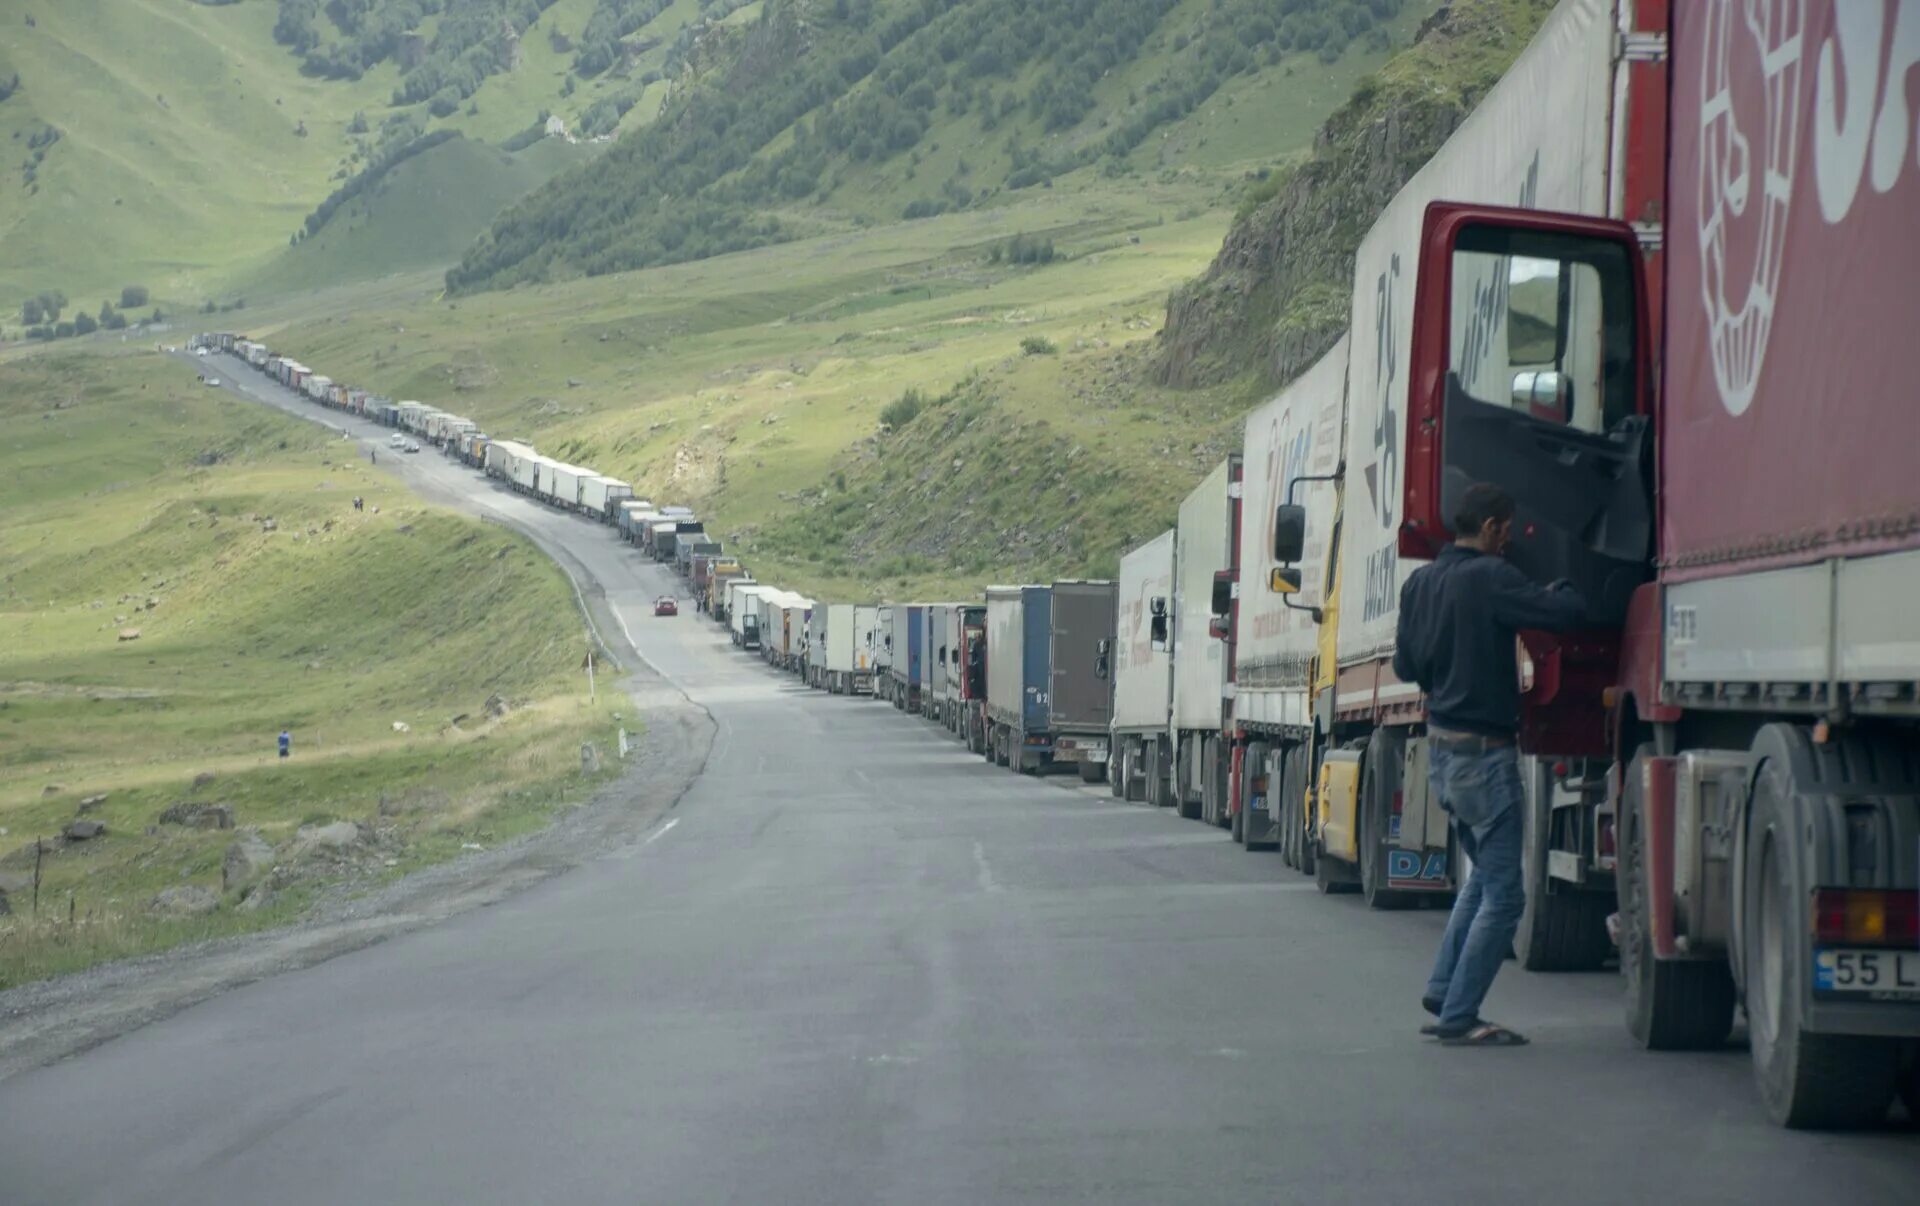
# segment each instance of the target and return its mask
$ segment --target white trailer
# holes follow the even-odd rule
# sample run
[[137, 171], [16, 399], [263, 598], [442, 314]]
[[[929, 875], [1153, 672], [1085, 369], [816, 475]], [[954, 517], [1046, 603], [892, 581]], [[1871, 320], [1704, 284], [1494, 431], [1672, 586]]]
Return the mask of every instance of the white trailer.
[[1158, 807], [1170, 803], [1170, 741], [1173, 671], [1172, 640], [1176, 530], [1172, 529], [1128, 553], [1121, 559], [1118, 582], [1118, 616], [1114, 652], [1114, 713], [1111, 731], [1109, 779], [1115, 794], [1130, 800], [1148, 800]]
[[302, 387], [304, 394], [310, 399], [318, 401], [326, 401], [332, 384], [331, 378], [319, 375], [308, 376]]
[[551, 467], [551, 483], [546, 492], [549, 501], [567, 510], [576, 510], [581, 506], [583, 482], [591, 475], [591, 471], [563, 462], [554, 462]]
[[519, 462], [535, 455], [532, 447], [521, 442], [508, 440], [493, 440], [488, 443], [485, 452], [485, 470], [488, 475], [513, 484], [516, 480], [516, 470]]
[[852, 694], [859, 647], [859, 636], [855, 605], [848, 603], [834, 603], [815, 606], [812, 628], [821, 639], [809, 647], [810, 671], [830, 694]]
[[536, 452], [529, 451], [527, 455], [517, 460], [514, 479], [516, 487], [524, 493], [537, 497], [546, 480], [545, 476], [551, 463], [549, 459]]
[[[1305, 805], [1314, 750], [1311, 699], [1316, 656], [1321, 654], [1336, 504], [1335, 476], [1340, 464], [1349, 341], [1345, 336], [1322, 358], [1245, 421], [1241, 551], [1236, 598], [1234, 724], [1247, 742], [1242, 775], [1265, 789], [1244, 791], [1246, 816], [1238, 828], [1248, 848], [1276, 846], [1289, 866], [1314, 871], [1311, 824]], [[1292, 582], [1273, 579], [1276, 509], [1289, 503], [1306, 508], [1306, 542]]]
[[882, 604], [876, 608], [872, 646], [873, 654], [873, 676], [872, 690], [876, 698], [887, 699], [891, 698], [890, 669], [893, 657], [891, 649], [894, 605]]
[[936, 633], [938, 661], [934, 675], [934, 686], [939, 698], [939, 718], [944, 727], [955, 736], [960, 736], [961, 701], [964, 672], [964, 619], [967, 606], [960, 602], [940, 608], [936, 621], [938, 625]]
[[1179, 509], [1176, 541], [1173, 611], [1173, 685], [1170, 768], [1172, 803], [1182, 815], [1225, 825], [1226, 744], [1222, 736], [1229, 685], [1224, 643], [1210, 634], [1215, 574], [1229, 568], [1232, 536], [1232, 458], [1219, 464], [1186, 498]]
[[603, 522], [612, 523], [616, 517], [616, 508], [619, 502], [632, 496], [632, 487], [619, 479], [599, 474], [593, 474], [582, 480], [580, 506]]
[[853, 665], [850, 676], [848, 691], [854, 694], [872, 694], [875, 688], [875, 677], [880, 667], [881, 647], [880, 608], [872, 605], [856, 605], [853, 614]]
[[808, 651], [807, 624], [815, 603], [810, 598], [790, 593], [783, 603], [783, 624], [780, 666], [798, 673], [804, 670]]
[[730, 597], [728, 610], [730, 638], [733, 644], [749, 651], [759, 651], [762, 646], [763, 603], [766, 596], [777, 593], [776, 588], [762, 583], [729, 584]]

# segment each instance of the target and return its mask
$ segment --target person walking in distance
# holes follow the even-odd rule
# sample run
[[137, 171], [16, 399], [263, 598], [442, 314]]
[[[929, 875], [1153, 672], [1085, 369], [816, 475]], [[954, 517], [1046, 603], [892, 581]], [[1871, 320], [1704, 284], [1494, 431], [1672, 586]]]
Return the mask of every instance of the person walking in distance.
[[291, 740], [290, 730], [283, 729], [278, 735], [278, 754], [281, 759], [285, 759], [290, 756]]
[[1402, 589], [1393, 670], [1402, 681], [1417, 683], [1427, 699], [1430, 788], [1452, 819], [1460, 848], [1472, 862], [1470, 877], [1459, 889], [1421, 1005], [1439, 1020], [1423, 1029], [1449, 1045], [1518, 1046], [1527, 1042], [1519, 1033], [1480, 1018], [1479, 1010], [1507, 954], [1526, 902], [1522, 870], [1523, 794], [1518, 765], [1519, 680], [1516, 653], [1517, 633], [1523, 629], [1562, 631], [1582, 626], [1587, 604], [1568, 584], [1540, 587], [1503, 556], [1513, 529], [1514, 501], [1498, 487], [1482, 483], [1465, 490], [1453, 519], [1455, 542], [1409, 577]]

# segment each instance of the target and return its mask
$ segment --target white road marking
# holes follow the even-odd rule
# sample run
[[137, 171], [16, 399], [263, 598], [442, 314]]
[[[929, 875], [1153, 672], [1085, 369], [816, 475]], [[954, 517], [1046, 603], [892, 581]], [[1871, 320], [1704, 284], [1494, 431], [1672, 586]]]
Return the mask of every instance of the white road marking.
[[642, 846], [650, 845], [665, 835], [679, 824], [679, 818], [674, 818], [669, 820], [643, 841]]
[[975, 841], [973, 848], [977, 869], [977, 882], [983, 892], [991, 894], [1002, 892], [1002, 888], [996, 881], [987, 860], [982, 841]]

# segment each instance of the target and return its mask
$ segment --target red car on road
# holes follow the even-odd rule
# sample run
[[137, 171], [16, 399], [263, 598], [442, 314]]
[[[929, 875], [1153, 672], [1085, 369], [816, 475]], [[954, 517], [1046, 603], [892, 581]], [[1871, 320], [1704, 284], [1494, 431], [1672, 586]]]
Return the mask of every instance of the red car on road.
[[654, 615], [659, 616], [678, 616], [677, 600], [670, 596], [664, 596], [657, 599], [654, 608]]

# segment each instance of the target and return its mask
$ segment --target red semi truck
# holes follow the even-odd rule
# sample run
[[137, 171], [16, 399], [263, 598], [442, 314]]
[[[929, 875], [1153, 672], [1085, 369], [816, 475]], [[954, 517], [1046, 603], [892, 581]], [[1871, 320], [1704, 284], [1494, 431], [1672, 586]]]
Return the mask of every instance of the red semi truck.
[[[1458, 492], [1475, 479], [1504, 485], [1521, 506], [1515, 558], [1542, 578], [1572, 578], [1593, 605], [1594, 631], [1561, 641], [1527, 636], [1534, 667], [1524, 738], [1605, 768], [1599, 806], [1550, 851], [1571, 874], [1617, 850], [1618, 931], [1633, 1034], [1648, 1047], [1720, 1046], [1744, 1004], [1757, 1086], [1774, 1119], [1797, 1126], [1874, 1124], [1899, 1092], [1920, 1111], [1920, 600], [1920, 397], [1906, 343], [1920, 327], [1920, 156], [1909, 76], [1920, 55], [1920, 2], [1776, 0], [1637, 5], [1626, 25], [1620, 220], [1436, 202], [1427, 208], [1415, 284], [1400, 554], [1431, 557]], [[1528, 288], [1559, 308], [1566, 364], [1504, 378], [1483, 372], [1484, 265], [1504, 260], [1510, 289]], [[1565, 423], [1588, 390], [1616, 420], [1591, 435]]]
[[[1594, 966], [1617, 939], [1632, 1035], [1648, 1048], [1720, 1047], [1744, 1008], [1757, 1087], [1771, 1117], [1791, 1127], [1873, 1125], [1899, 1096], [1920, 1117], [1920, 535], [1920, 400], [1905, 344], [1920, 327], [1920, 138], [1913, 77], [1920, 62], [1920, 0], [1564, 0], [1507, 78], [1387, 208], [1359, 249], [1346, 365], [1312, 370], [1275, 411], [1275, 448], [1308, 448], [1315, 420], [1337, 395], [1344, 449], [1333, 474], [1275, 454], [1257, 490], [1243, 594], [1279, 568], [1322, 635], [1317, 647], [1276, 620], [1245, 687], [1288, 707], [1238, 722], [1236, 762], [1308, 791], [1300, 815], [1323, 885], [1352, 877], [1382, 907], [1408, 901], [1413, 866], [1436, 888], [1451, 884], [1446, 834], [1424, 785], [1424, 701], [1389, 671], [1400, 584], [1447, 541], [1454, 502], [1476, 480], [1502, 485], [1519, 503], [1512, 559], [1538, 580], [1571, 579], [1590, 605], [1588, 630], [1558, 637], [1526, 633], [1522, 730], [1530, 906], [1515, 948], [1530, 969]], [[1249, 806], [1265, 792], [1251, 773], [1233, 786]], [[1309, 716], [1293, 696], [1313, 682]]]

